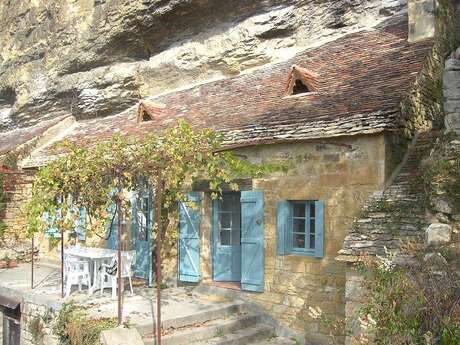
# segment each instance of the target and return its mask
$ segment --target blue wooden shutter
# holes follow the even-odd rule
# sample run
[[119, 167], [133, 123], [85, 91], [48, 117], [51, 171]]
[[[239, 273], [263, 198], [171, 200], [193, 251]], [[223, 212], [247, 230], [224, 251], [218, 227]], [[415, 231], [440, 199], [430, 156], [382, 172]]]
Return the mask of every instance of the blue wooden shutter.
[[315, 257], [323, 258], [324, 254], [324, 205], [323, 201], [315, 201]]
[[179, 280], [187, 282], [198, 282], [200, 279], [200, 243], [201, 203], [201, 196], [199, 192], [187, 193], [188, 200], [194, 202], [194, 208], [190, 207], [183, 202], [179, 202]]
[[45, 224], [45, 237], [48, 238], [60, 238], [61, 236], [60, 232], [56, 225], [56, 220], [58, 216], [57, 211], [55, 216], [50, 216], [48, 212], [44, 212], [42, 216], [42, 218]]
[[291, 219], [290, 215], [291, 211], [291, 204], [287, 201], [280, 201], [277, 205], [277, 255], [284, 255], [288, 254], [288, 248], [289, 244], [288, 239], [290, 229]]
[[242, 266], [241, 273], [241, 286], [243, 290], [263, 292], [264, 288], [264, 215], [263, 192], [259, 191], [241, 191], [241, 226], [242, 230], [241, 237]]
[[84, 241], [86, 238], [86, 210], [83, 206], [78, 209], [78, 217], [75, 222], [75, 231], [79, 240]]

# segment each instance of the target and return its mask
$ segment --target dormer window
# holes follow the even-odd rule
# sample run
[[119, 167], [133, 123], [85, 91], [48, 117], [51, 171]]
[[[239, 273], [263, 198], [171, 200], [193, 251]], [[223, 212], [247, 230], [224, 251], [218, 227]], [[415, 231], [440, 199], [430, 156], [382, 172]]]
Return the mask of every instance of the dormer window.
[[161, 117], [164, 111], [165, 107], [165, 105], [143, 100], [144, 101], [140, 101], [138, 107], [137, 122], [140, 123], [153, 121]]
[[309, 92], [309, 88], [299, 79], [296, 79], [292, 90], [292, 95], [296, 95]]
[[318, 75], [315, 73], [305, 68], [300, 67], [296, 65], [293, 65], [290, 72], [286, 89], [286, 95], [289, 96], [305, 95], [317, 91], [318, 81], [317, 82]]

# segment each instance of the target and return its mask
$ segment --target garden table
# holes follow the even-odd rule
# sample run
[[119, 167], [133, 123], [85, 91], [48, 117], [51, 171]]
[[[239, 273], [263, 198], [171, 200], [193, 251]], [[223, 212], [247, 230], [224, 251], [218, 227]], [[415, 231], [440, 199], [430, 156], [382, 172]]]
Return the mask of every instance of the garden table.
[[100, 286], [100, 268], [103, 263], [109, 263], [117, 254], [117, 250], [108, 249], [104, 248], [86, 247], [79, 247], [75, 246], [67, 250], [67, 254], [87, 260], [90, 262], [91, 269], [93, 272], [93, 277], [91, 286], [89, 288], [89, 293], [92, 294], [96, 290], [103, 288], [107, 288], [111, 287], [111, 284]]

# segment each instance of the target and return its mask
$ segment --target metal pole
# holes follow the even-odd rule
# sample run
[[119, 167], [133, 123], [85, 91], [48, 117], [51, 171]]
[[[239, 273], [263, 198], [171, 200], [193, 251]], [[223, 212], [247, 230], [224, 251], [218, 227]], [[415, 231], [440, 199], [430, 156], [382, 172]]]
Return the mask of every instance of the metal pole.
[[61, 227], [61, 298], [64, 298], [64, 232], [62, 226]]
[[122, 268], [122, 264], [121, 259], [122, 261], [121, 244], [122, 237], [123, 221], [123, 216], [121, 208], [121, 202], [119, 198], [117, 200], [118, 206], [117, 204], [118, 214], [118, 232], [117, 259], [117, 263], [118, 297], [118, 325], [122, 325], [122, 277], [121, 279], [122, 274], [121, 270]]
[[31, 289], [34, 289], [34, 235], [32, 234], [31, 251]]

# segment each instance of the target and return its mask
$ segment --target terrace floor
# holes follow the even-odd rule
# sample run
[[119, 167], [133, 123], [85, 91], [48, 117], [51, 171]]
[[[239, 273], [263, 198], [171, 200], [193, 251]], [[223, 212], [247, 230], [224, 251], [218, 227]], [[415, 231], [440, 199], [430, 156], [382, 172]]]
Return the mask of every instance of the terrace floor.
[[[0, 295], [20, 299], [29, 300], [35, 303], [51, 306], [58, 308], [62, 303], [72, 301], [85, 307], [88, 314], [93, 317], [117, 317], [117, 300], [111, 300], [111, 289], [106, 289], [101, 296], [99, 290], [88, 296], [88, 290], [84, 287], [80, 293], [75, 285], [69, 298], [61, 298], [60, 272], [59, 268], [37, 263], [34, 269], [34, 289], [31, 288], [31, 264], [21, 264], [16, 268], [0, 269]], [[193, 292], [193, 287], [176, 287], [162, 289], [162, 319], [166, 320], [180, 317], [184, 317], [225, 305], [231, 301], [224, 297]], [[156, 306], [156, 289], [147, 287], [144, 282], [133, 280], [134, 292], [132, 296], [127, 286], [124, 293], [123, 313], [124, 321], [134, 325], [152, 325]]]

